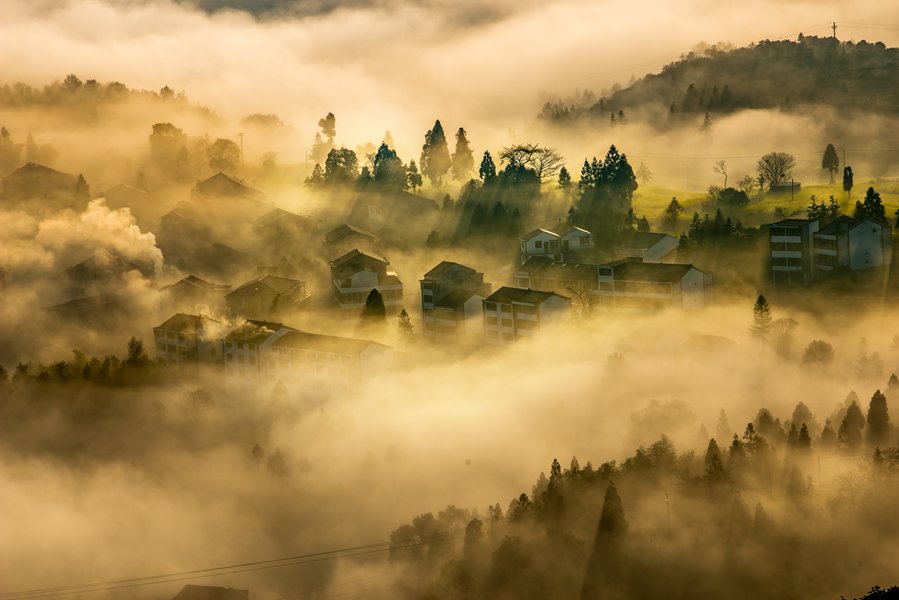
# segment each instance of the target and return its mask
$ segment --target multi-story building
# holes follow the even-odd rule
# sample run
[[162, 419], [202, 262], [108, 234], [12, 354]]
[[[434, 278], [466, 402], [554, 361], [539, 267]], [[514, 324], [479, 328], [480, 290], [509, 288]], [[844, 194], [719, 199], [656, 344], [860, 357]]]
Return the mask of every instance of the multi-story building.
[[533, 337], [544, 325], [563, 320], [571, 313], [571, 299], [552, 292], [510, 287], [502, 287], [482, 301], [485, 337], [489, 343], [508, 343], [518, 339]]
[[176, 364], [220, 361], [222, 356], [219, 330], [221, 326], [219, 322], [205, 316], [177, 313], [153, 330], [156, 347], [157, 360]]
[[258, 375], [262, 371], [264, 358], [269, 347], [281, 337], [288, 333], [297, 330], [279, 323], [255, 320], [247, 320], [240, 326], [228, 333], [223, 340], [223, 350], [225, 370], [227, 375], [235, 375], [245, 377]]
[[354, 249], [330, 263], [332, 281], [335, 299], [347, 319], [358, 316], [372, 290], [377, 289], [382, 295], [388, 316], [396, 316], [402, 309], [404, 304], [403, 295], [403, 284], [388, 261], [371, 256]]
[[424, 275], [420, 282], [422, 299], [423, 336], [427, 338], [456, 340], [466, 335], [482, 333], [482, 301], [490, 292], [491, 284], [484, 282], [482, 273], [458, 263], [443, 261]]
[[671, 307], [678, 307], [687, 309], [700, 308], [705, 304], [705, 290], [706, 278], [703, 272], [689, 264], [646, 263], [638, 258], [629, 258], [597, 266], [598, 286], [596, 293], [598, 304], [625, 307], [652, 309]]
[[820, 228], [819, 221], [807, 219], [785, 219], [768, 225], [770, 249], [770, 259], [772, 280], [775, 285], [781, 283], [796, 283], [807, 284], [814, 278], [815, 255], [814, 250], [814, 235]]
[[391, 347], [373, 341], [296, 331], [291, 331], [273, 341], [267, 349], [263, 368], [272, 378], [280, 380], [287, 384], [296, 383], [308, 384], [313, 383], [347, 383], [372, 374], [387, 366], [392, 356]]
[[829, 271], [842, 267], [852, 270], [889, 266], [892, 258], [891, 228], [867, 218], [857, 221], [845, 216], [841, 216], [823, 227], [813, 235], [815, 258], [815, 266], [818, 270]]

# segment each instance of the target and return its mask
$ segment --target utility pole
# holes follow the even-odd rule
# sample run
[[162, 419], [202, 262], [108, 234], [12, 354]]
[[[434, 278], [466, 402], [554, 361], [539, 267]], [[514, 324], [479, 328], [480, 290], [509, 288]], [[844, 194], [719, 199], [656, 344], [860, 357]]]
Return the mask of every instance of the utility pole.
[[668, 493], [666, 491], [666, 525], [668, 533], [670, 533], [670, 498]]
[[831, 62], [831, 74], [833, 74], [837, 49], [836, 31], [837, 27], [835, 21], [832, 23], [833, 35], [832, 37], [833, 43]]

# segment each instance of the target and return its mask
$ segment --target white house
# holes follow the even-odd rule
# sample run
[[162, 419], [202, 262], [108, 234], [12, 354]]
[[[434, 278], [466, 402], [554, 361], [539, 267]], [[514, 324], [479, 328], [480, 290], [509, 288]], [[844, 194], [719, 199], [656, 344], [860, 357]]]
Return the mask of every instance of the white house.
[[396, 316], [402, 309], [404, 304], [403, 297], [403, 284], [388, 261], [371, 256], [354, 249], [330, 263], [335, 299], [347, 318], [358, 316], [372, 290], [377, 289], [382, 295], [388, 316]]
[[532, 337], [545, 325], [563, 320], [569, 316], [571, 311], [571, 299], [551, 292], [511, 287], [502, 287], [482, 301], [485, 335], [488, 342], [501, 344]]
[[[586, 250], [592, 250], [594, 247], [594, 240], [591, 232], [569, 224], [561, 233], [562, 250], [565, 255]], [[568, 260], [568, 257], [563, 256], [563, 260]]]
[[422, 301], [423, 334], [425, 338], [455, 340], [467, 335], [482, 334], [482, 301], [490, 292], [491, 284], [483, 282], [483, 273], [454, 262], [443, 261], [425, 274], [420, 282]]
[[562, 261], [562, 240], [561, 236], [551, 231], [544, 229], [535, 229], [520, 239], [520, 252], [521, 264], [525, 263], [530, 256], [546, 256], [557, 261]]
[[204, 316], [181, 313], [177, 313], [153, 329], [155, 342], [157, 360], [176, 364], [220, 361], [222, 356], [219, 334], [220, 326], [219, 322]]

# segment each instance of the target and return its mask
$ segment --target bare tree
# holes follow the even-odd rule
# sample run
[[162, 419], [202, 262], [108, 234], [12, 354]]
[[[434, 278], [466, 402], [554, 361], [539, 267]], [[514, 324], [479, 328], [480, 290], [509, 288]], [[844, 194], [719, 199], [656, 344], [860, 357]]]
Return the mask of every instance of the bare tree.
[[752, 192], [755, 187], [756, 183], [755, 179], [751, 175], [747, 175], [739, 181], [736, 187], [741, 191], [745, 192], [747, 196], [751, 196]]
[[577, 283], [579, 284], [567, 286], [565, 290], [574, 296], [581, 308], [581, 312], [582, 316], [589, 316], [592, 312], [593, 307], [597, 304], [597, 296], [591, 292], [595, 290], [586, 283]]
[[513, 166], [524, 166], [534, 170], [542, 182], [555, 178], [564, 164], [564, 158], [554, 147], [542, 147], [537, 144], [527, 143], [503, 148], [499, 155], [502, 161]]
[[765, 155], [758, 161], [757, 168], [760, 178], [763, 178], [769, 185], [775, 185], [785, 182], [792, 177], [792, 172], [796, 165], [796, 161], [793, 155], [781, 152], [772, 152]]
[[727, 181], [728, 177], [726, 161], [724, 160], [718, 160], [714, 165], [712, 169], [714, 173], [720, 174], [724, 176], [724, 183], [721, 189], [727, 188]]

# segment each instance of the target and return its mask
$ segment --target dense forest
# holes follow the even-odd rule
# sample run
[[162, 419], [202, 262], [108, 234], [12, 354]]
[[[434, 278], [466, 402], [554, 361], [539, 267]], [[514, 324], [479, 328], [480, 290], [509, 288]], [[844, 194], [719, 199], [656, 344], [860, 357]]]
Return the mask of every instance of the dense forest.
[[617, 122], [647, 121], [659, 127], [669, 127], [748, 109], [778, 109], [787, 112], [799, 112], [815, 106], [830, 106], [845, 114], [864, 111], [892, 114], [899, 112], [899, 48], [889, 48], [881, 42], [836, 42], [831, 38], [800, 35], [797, 41], [767, 40], [742, 48], [734, 48], [726, 44], [710, 46], [700, 53], [692, 52], [662, 68], [661, 72], [647, 76], [594, 102], [547, 102], [542, 109], [541, 118], [557, 123], [574, 122], [584, 119]]

